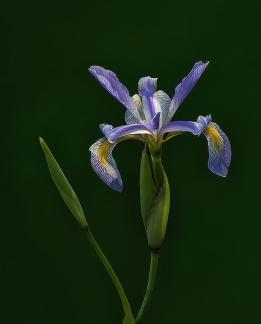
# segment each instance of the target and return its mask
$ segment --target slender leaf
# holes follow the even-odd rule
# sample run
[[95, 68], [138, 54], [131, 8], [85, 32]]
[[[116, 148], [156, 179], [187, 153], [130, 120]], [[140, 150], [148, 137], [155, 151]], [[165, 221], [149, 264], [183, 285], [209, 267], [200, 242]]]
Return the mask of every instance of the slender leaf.
[[69, 183], [60, 167], [54, 157], [47, 145], [42, 138], [39, 138], [40, 143], [46, 158], [46, 159], [52, 179], [54, 182], [64, 201], [67, 206], [82, 228], [86, 228], [88, 225], [82, 208], [78, 198], [73, 189]]

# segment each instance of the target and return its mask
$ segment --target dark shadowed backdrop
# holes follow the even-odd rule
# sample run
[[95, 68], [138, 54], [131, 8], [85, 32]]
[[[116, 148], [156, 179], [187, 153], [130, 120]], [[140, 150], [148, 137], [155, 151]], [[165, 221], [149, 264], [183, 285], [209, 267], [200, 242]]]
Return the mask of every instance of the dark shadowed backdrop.
[[216, 176], [207, 169], [207, 147], [205, 139], [185, 134], [164, 145], [164, 162], [171, 189], [171, 211], [166, 238], [161, 253], [157, 283], [151, 304], [142, 323], [179, 324], [244, 324], [261, 323], [261, 219], [259, 210], [260, 180], [259, 127], [260, 113], [260, 8], [257, 1], [220, 1], [162, 1], [154, 4], [148, 1], [114, 3], [110, 1], [39, 2], [13, 1], [1, 5], [1, 60], [0, 83], [1, 105], [1, 193], [0, 278], [1, 292], [0, 315], [2, 324], [49, 324], [59, 323], [88, 324], [121, 323], [122, 315], [119, 299], [105, 271], [61, 199], [50, 179], [45, 161], [38, 142], [39, 134], [46, 140], [80, 198], [94, 233], [122, 280], [135, 312], [140, 304], [146, 284], [149, 256], [139, 206], [139, 164], [142, 145], [136, 142], [124, 142], [115, 149], [114, 154], [124, 182], [124, 190], [121, 194], [114, 192], [104, 185], [91, 169], [88, 147], [101, 136], [98, 124], [104, 122], [117, 126], [124, 121], [124, 108], [104, 91], [87, 70], [90, 65], [97, 64], [113, 70], [132, 93], [136, 93], [138, 78], [148, 75], [158, 77], [159, 88], [172, 95], [175, 87], [198, 60], [210, 60], [209, 65], [204, 75], [177, 113], [176, 118], [180, 120], [194, 120], [200, 114], [211, 114], [231, 139], [233, 157], [229, 175], [225, 180]]

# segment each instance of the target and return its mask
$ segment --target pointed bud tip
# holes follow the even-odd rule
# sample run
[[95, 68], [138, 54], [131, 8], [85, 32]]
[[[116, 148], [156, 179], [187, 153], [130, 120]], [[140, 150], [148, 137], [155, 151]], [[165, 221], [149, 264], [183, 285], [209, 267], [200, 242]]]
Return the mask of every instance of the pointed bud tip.
[[41, 136], [39, 136], [38, 139], [39, 139], [39, 143], [42, 145], [45, 144], [45, 143]]

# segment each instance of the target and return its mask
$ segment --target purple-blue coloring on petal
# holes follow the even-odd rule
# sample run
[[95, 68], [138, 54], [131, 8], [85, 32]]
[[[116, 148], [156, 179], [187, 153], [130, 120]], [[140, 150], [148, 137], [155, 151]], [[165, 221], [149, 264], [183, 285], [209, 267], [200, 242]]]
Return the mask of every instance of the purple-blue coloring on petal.
[[107, 137], [109, 133], [113, 130], [113, 126], [112, 126], [108, 124], [100, 124], [99, 126], [101, 131], [105, 136], [106, 137]]
[[118, 192], [122, 192], [123, 187], [122, 182], [119, 181], [119, 179], [115, 179], [110, 183], [109, 187]]
[[160, 131], [161, 136], [162, 135], [166, 133], [177, 132], [189, 132], [195, 135], [200, 135], [202, 131], [202, 129], [198, 123], [197, 122], [187, 121], [173, 121], [164, 125]]
[[152, 126], [152, 129], [155, 130], [159, 130], [160, 124], [161, 112], [158, 112], [158, 114], [157, 112], [151, 122]]
[[143, 105], [145, 116], [147, 121], [150, 121], [155, 115], [157, 111], [156, 110], [153, 99], [153, 94], [155, 93], [157, 85], [157, 78], [152, 78], [148, 76], [149, 77], [144, 77], [139, 80], [138, 87], [139, 93], [142, 98]]
[[231, 146], [228, 138], [224, 132], [220, 128], [216, 123], [212, 122], [207, 126], [204, 132], [208, 142], [209, 158], [208, 162], [208, 166], [211, 171], [220, 176], [225, 177], [227, 176], [228, 170], [230, 164], [231, 158]]
[[197, 123], [198, 123], [200, 128], [204, 129], [212, 122], [212, 118], [211, 115], [204, 116], [200, 115], [197, 119]]
[[96, 142], [90, 147], [91, 157], [91, 164], [93, 169], [100, 178], [111, 188], [117, 191], [121, 192], [123, 187], [121, 177], [119, 172], [115, 161], [112, 156], [112, 151], [116, 144], [112, 144], [108, 142], [108, 141], [105, 137], [100, 139]]
[[113, 143], [117, 142], [120, 138], [130, 135], [139, 134], [143, 135], [144, 134], [148, 134], [152, 135], [153, 134], [151, 129], [142, 124], [129, 124], [131, 125], [126, 125], [120, 126], [115, 128], [109, 133], [107, 139], [108, 137], [109, 142]]
[[208, 64], [208, 62], [204, 63], [202, 61], [198, 61], [200, 62], [195, 63], [192, 69], [188, 75], [184, 78], [183, 79], [180, 84], [176, 87], [173, 99], [172, 99], [170, 107], [168, 119], [170, 120], [173, 116], [176, 111], [190, 92], [196, 84], [205, 70]]
[[89, 69], [90, 72], [101, 84], [111, 95], [119, 101], [128, 109], [138, 118], [136, 108], [134, 104], [133, 99], [130, 95], [128, 90], [119, 80], [115, 73], [109, 70], [103, 68], [99, 66], [91, 66]]
[[145, 118], [143, 110], [142, 102], [140, 96], [136, 94], [132, 96], [134, 103], [135, 106], [137, 110], [138, 114], [140, 118], [138, 119], [134, 116], [130, 110], [126, 109], [125, 114], [125, 118], [126, 124], [133, 124], [138, 123], [144, 120]]
[[131, 110], [126, 109], [125, 112], [125, 121], [127, 125], [131, 124], [135, 124], [139, 122], [135, 116], [129, 111]]
[[158, 90], [158, 91], [154, 93], [154, 102], [156, 101], [158, 104], [160, 108], [159, 110], [161, 113], [160, 127], [162, 127], [165, 123], [167, 120], [167, 118], [171, 101], [170, 97], [163, 91], [162, 90]]

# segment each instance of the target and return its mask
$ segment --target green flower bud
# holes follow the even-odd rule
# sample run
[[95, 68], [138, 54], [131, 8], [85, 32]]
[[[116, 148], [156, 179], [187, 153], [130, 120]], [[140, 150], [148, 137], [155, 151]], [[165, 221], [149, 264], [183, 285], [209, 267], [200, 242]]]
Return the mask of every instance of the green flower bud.
[[146, 144], [142, 153], [140, 171], [140, 196], [142, 216], [147, 236], [149, 246], [153, 249], [159, 249], [163, 242], [165, 235], [168, 219], [170, 204], [170, 193], [168, 180], [163, 168], [161, 160], [161, 147], [150, 146]]
[[46, 158], [46, 159], [52, 179], [54, 182], [64, 201], [67, 206], [82, 228], [86, 228], [88, 225], [82, 208], [78, 198], [65, 176], [51, 152], [47, 145], [42, 138], [39, 138], [40, 143]]

